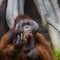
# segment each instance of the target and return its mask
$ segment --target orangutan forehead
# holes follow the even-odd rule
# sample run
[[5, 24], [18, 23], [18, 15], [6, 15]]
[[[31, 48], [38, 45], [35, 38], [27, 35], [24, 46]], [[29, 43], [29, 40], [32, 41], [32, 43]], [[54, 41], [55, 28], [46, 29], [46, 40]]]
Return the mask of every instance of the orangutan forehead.
[[20, 25], [20, 26], [24, 24], [28, 24], [27, 25], [31, 24], [31, 21], [27, 19], [23, 19], [25, 20], [20, 20], [18, 21], [18, 25]]
[[23, 21], [24, 22], [30, 22], [31, 19], [22, 19], [17, 22], [19, 22]]
[[27, 25], [31, 25], [31, 21], [30, 21], [26, 19], [22, 20], [19, 20], [16, 25], [16, 28], [22, 28], [22, 26]]

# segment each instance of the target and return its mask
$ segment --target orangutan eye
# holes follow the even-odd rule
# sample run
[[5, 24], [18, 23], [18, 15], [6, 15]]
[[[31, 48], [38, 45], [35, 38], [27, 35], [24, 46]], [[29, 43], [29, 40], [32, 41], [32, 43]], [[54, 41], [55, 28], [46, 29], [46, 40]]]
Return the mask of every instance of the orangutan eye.
[[26, 26], [25, 29], [26, 27], [26, 29], [30, 27]]
[[31, 24], [28, 22], [25, 23], [23, 23], [22, 26], [29, 25]]
[[29, 21], [28, 23], [27, 21], [26, 25], [30, 25]]

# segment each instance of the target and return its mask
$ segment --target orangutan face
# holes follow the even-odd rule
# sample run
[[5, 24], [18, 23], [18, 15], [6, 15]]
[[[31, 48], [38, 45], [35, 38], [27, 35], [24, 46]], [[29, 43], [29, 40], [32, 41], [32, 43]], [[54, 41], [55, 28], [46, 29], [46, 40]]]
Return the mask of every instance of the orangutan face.
[[32, 27], [29, 22], [25, 22], [27, 23], [23, 23], [23, 32], [27, 37], [31, 32], [32, 34]]
[[29, 41], [27, 40], [31, 40], [30, 39], [33, 35], [34, 31], [36, 33], [38, 31], [39, 25], [36, 23], [38, 22], [36, 22], [31, 19], [20, 19], [16, 24], [15, 29], [16, 33], [16, 37], [17, 37], [14, 43], [16, 45], [21, 45], [21, 43], [25, 43], [25, 44]]
[[29, 21], [28, 20], [22, 21], [24, 20], [20, 21], [19, 21], [16, 26], [16, 33], [18, 34], [22, 33], [23, 35], [28, 36], [31, 32], [32, 34], [32, 28], [33, 28]]
[[28, 20], [24, 21], [22, 20], [21, 22], [21, 20], [17, 23], [16, 27], [16, 31], [17, 39], [15, 43], [18, 44], [22, 43], [20, 42], [27, 43], [27, 37], [29, 37], [29, 36], [32, 32], [32, 27], [29, 21]]

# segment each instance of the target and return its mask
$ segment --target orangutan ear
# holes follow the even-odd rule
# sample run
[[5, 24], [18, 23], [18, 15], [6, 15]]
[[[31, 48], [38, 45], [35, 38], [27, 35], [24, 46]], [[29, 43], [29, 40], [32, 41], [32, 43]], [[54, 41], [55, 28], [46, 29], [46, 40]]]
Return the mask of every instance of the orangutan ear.
[[36, 32], [39, 30], [39, 26], [37, 22], [33, 20], [30, 20], [31, 24], [33, 28], [33, 31]]

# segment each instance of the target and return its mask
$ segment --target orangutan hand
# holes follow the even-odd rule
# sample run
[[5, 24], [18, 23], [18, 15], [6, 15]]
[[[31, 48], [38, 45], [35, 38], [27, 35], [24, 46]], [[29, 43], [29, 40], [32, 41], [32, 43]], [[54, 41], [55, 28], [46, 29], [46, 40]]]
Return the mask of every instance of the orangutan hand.
[[38, 59], [39, 53], [37, 49], [35, 47], [34, 49], [30, 51], [27, 55], [28, 59], [33, 60]]

